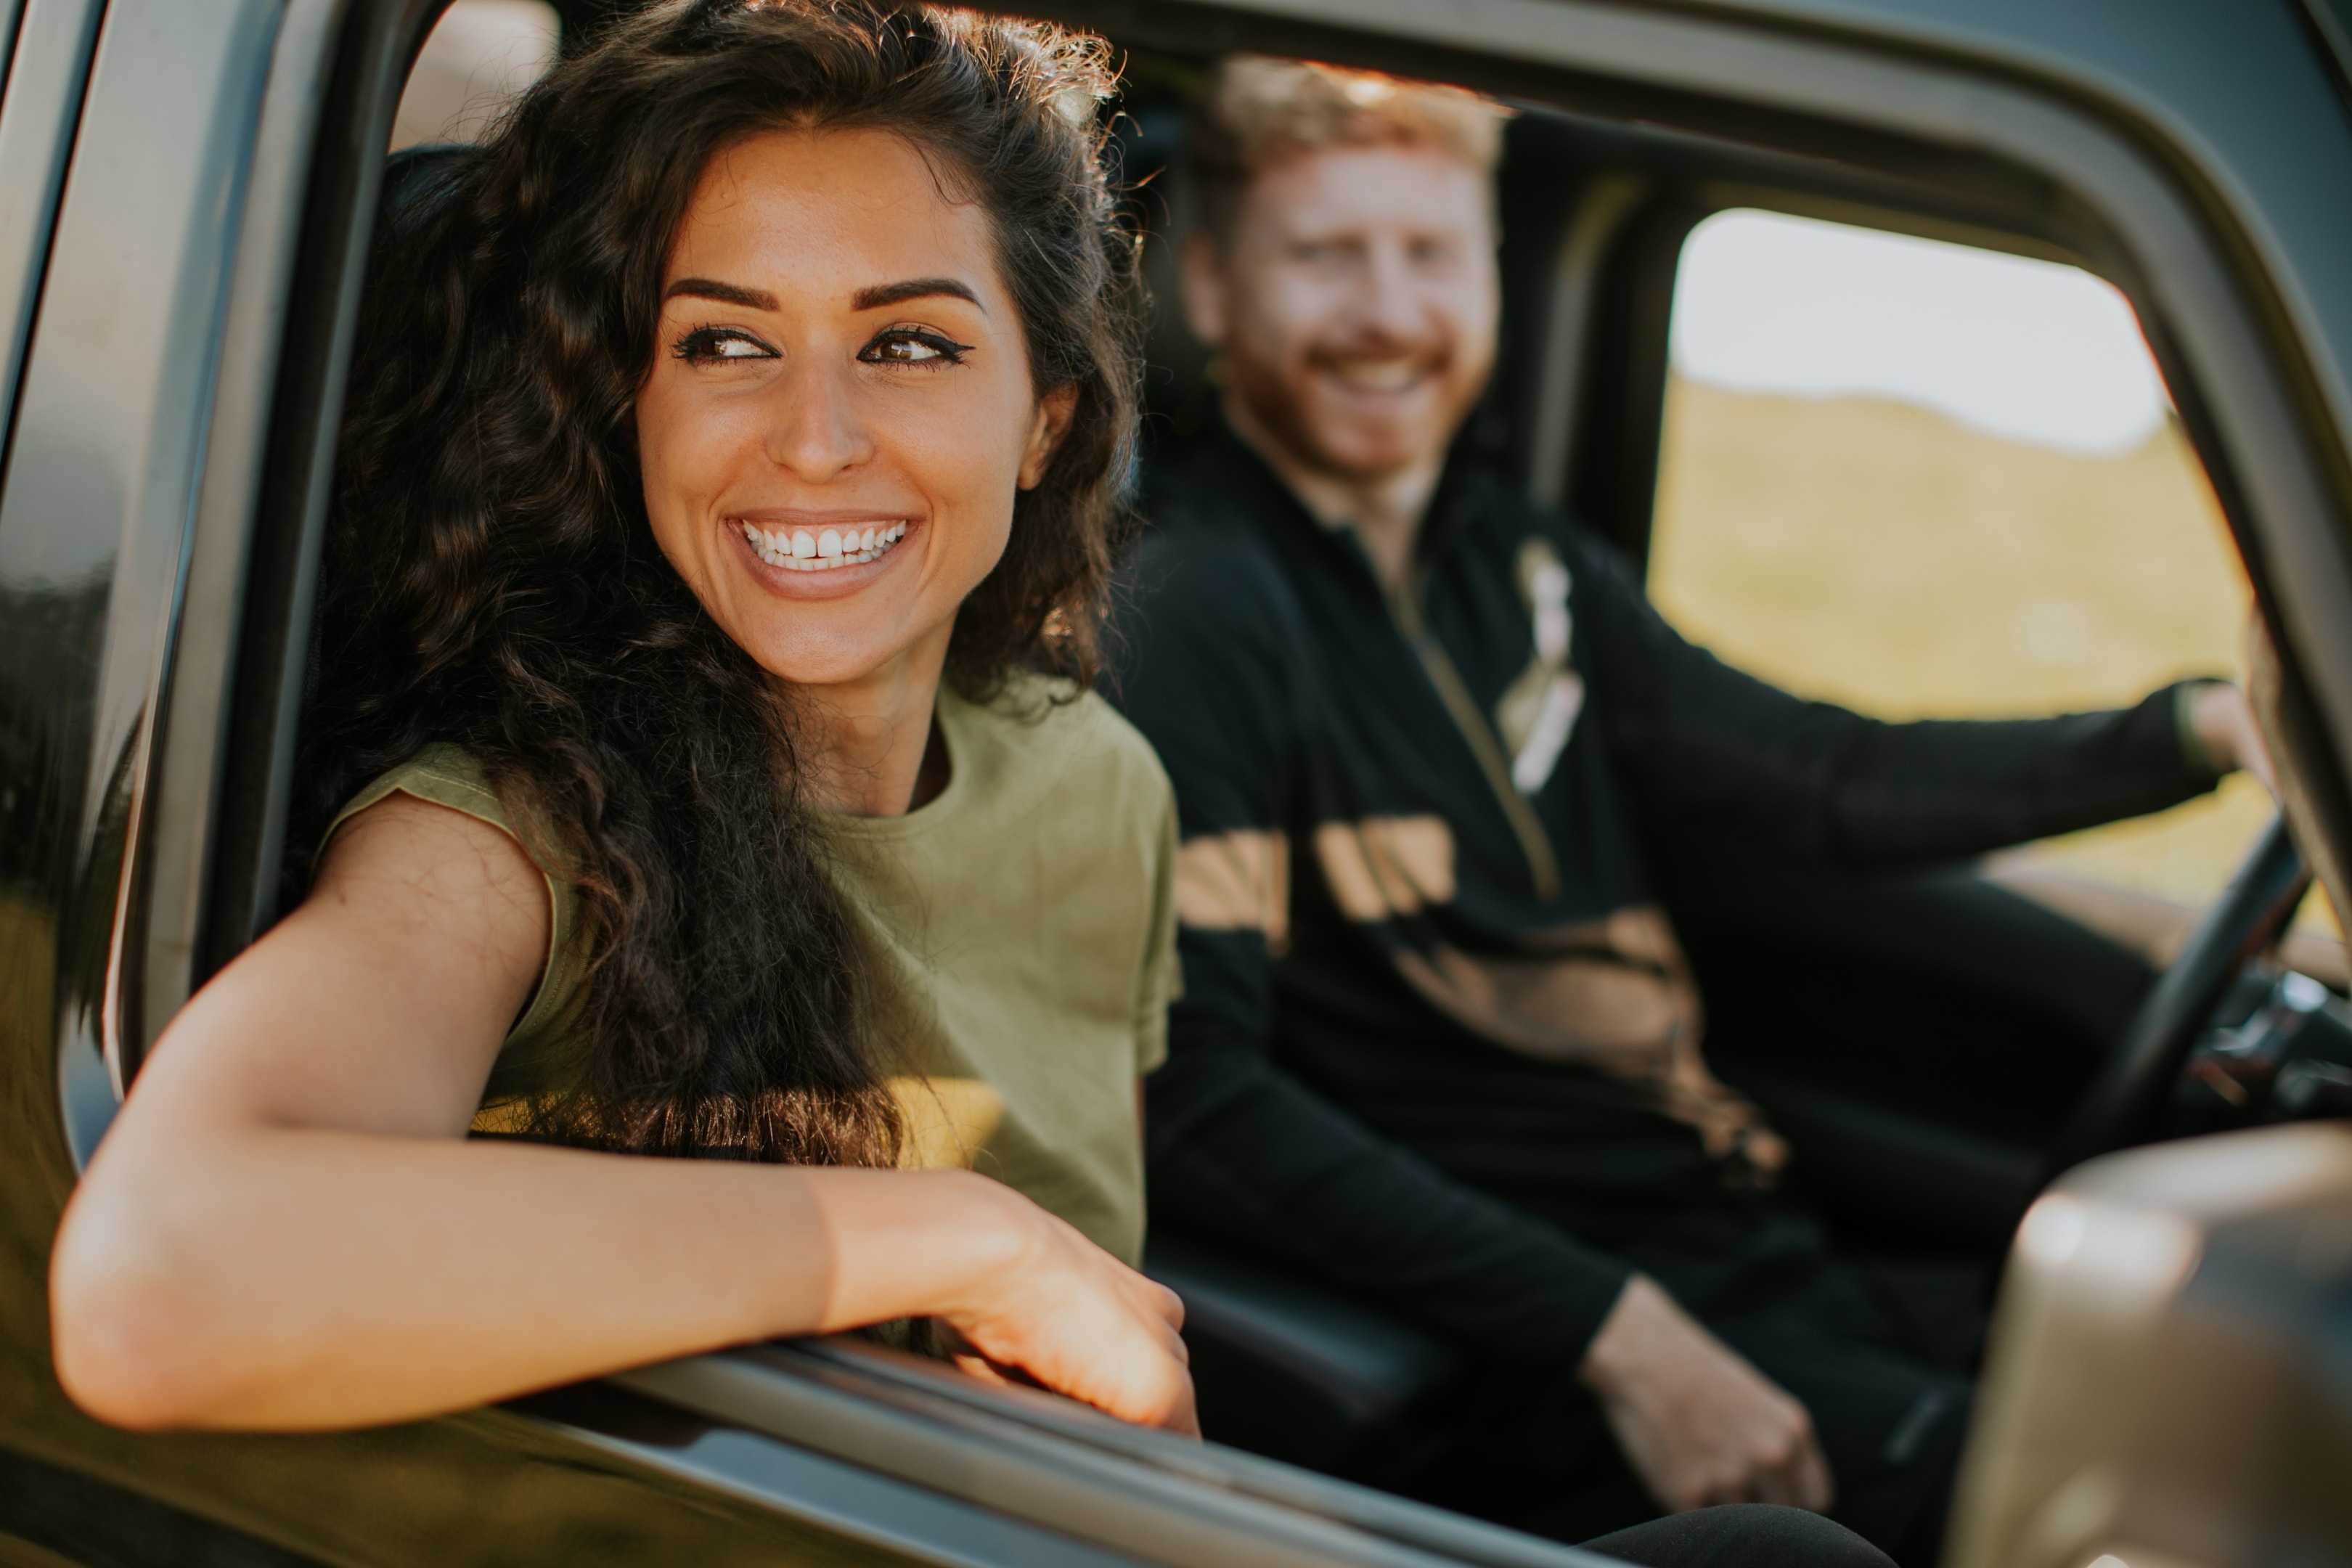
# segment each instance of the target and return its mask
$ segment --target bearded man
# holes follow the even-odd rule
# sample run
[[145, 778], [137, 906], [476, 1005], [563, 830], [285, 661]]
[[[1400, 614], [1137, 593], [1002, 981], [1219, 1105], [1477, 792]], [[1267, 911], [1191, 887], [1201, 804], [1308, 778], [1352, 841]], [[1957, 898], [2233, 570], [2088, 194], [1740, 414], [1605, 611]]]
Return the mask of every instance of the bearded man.
[[1633, 824], [1699, 823], [1849, 868], [1926, 865], [2173, 805], [2261, 754], [2242, 697], [2226, 682], [2182, 683], [2126, 710], [2026, 721], [1885, 723], [1776, 690], [1684, 640], [1606, 544], [1450, 450], [1494, 363], [1499, 307], [1492, 185], [1501, 118], [1471, 95], [1314, 66], [1242, 58], [1223, 68], [1199, 116], [1193, 162], [1201, 219], [1181, 257], [1187, 320], [1223, 363], [1223, 430], [1154, 464], [1116, 697], [1162, 754], [1180, 799], [1183, 996], [1171, 1016], [1171, 1058], [1148, 1084], [1150, 1190], [1157, 1216], [1237, 1240], [1402, 1313], [1494, 1370], [1488, 1451], [1561, 1497], [1604, 1496], [1612, 1467], [1666, 1510], [1752, 1500], [1828, 1510], [1906, 1563], [1932, 1562], [1973, 1391], [1969, 1349], [1924, 1328], [1866, 1269], [1832, 1258], [1815, 1218], [1774, 1189], [1789, 1151], [1755, 1106], [1714, 1076], [1701, 1052], [1699, 994], [1638, 845]]

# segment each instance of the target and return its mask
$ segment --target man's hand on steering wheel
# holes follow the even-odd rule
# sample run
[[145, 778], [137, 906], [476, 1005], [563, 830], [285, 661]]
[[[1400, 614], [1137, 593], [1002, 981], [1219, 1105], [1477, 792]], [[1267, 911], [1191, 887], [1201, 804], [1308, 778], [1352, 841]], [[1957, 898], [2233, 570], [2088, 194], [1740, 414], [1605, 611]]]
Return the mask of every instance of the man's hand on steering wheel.
[[2275, 797], [2278, 792], [2274, 766], [2244, 691], [2231, 682], [2214, 681], [2198, 686], [2190, 695], [2190, 724], [2213, 766], [2222, 773], [2242, 769], [2251, 773]]
[[[2224, 990], [2250, 959], [2277, 939], [2309, 885], [2311, 872], [2282, 817], [2259, 836], [2222, 893], [2208, 909], [2146, 997], [2129, 1026], [2117, 1037], [2081, 1103], [2045, 1152], [2044, 1184], [2079, 1162], [2150, 1136], [2156, 1111], [2170, 1092]], [[2187, 721], [2215, 770], [2250, 772], [2277, 800], [2279, 793], [2275, 765], [2243, 689], [2228, 681], [2210, 681], [2190, 689]], [[2251, 633], [2250, 662], [2260, 668], [2268, 657], [2258, 622]]]

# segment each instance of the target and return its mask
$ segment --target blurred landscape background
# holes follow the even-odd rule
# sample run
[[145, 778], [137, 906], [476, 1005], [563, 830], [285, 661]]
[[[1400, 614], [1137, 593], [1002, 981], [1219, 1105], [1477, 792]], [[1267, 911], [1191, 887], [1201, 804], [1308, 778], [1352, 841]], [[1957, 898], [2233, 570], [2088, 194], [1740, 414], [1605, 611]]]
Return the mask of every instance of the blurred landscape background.
[[[1801, 693], [1888, 718], [2019, 716], [2123, 704], [2184, 675], [2241, 676], [2250, 591], [2200, 466], [2169, 417], [2123, 452], [2087, 453], [1995, 436], [1919, 405], [1873, 396], [1815, 397], [1738, 391], [1677, 375], [1670, 391], [1650, 587], [1661, 608], [1685, 633], [1734, 663]], [[2030, 861], [2105, 883], [2194, 904], [2214, 896], [2272, 811], [2269, 796], [2248, 777], [2234, 775], [2214, 794], [2157, 816], [2045, 841], [2021, 852]], [[2314, 897], [2302, 918], [2333, 931], [2324, 897]]]
[[[2059, 262], [1782, 214], [1733, 209], [1701, 222], [1685, 243], [1676, 281], [1670, 384], [1649, 584], [1657, 605], [1686, 634], [1732, 662], [1796, 691], [1888, 718], [2023, 716], [2121, 705], [2182, 676], [2242, 677], [2250, 590], [2214, 495], [2179, 425], [2130, 304], [2104, 279]], [[2236, 774], [2213, 794], [2160, 815], [2039, 843], [1997, 859], [2192, 905], [2215, 895], [2273, 811], [2260, 784]], [[2304, 909], [2304, 926], [2336, 931], [2323, 894]]]

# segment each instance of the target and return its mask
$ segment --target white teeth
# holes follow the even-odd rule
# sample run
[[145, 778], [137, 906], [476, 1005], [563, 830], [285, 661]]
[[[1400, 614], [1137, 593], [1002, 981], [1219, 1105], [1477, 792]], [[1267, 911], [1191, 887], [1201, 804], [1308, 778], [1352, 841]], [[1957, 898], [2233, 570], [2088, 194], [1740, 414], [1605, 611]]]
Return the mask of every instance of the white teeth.
[[1391, 392], [1405, 390], [1420, 380], [1424, 371], [1423, 363], [1413, 360], [1339, 362], [1331, 367], [1335, 377], [1343, 383], [1368, 391]]
[[814, 534], [804, 530], [768, 531], [748, 522], [740, 525], [746, 541], [764, 563], [790, 571], [822, 571], [874, 560], [905, 536], [908, 524], [845, 529], [826, 528]]

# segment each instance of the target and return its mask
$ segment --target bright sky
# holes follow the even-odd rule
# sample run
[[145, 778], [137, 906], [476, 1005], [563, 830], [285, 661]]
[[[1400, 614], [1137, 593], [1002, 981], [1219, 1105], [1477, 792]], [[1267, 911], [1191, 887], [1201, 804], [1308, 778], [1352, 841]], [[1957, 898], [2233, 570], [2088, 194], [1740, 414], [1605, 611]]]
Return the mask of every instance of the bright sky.
[[1752, 210], [1732, 210], [1700, 223], [1686, 244], [1678, 280], [1671, 342], [1675, 368], [1685, 376], [1739, 390], [1813, 395], [1874, 395], [1924, 405], [1994, 434], [2080, 452], [2112, 453], [2134, 447], [2161, 423], [2169, 403], [2129, 305], [2112, 286], [2078, 268], [1979, 249]]

